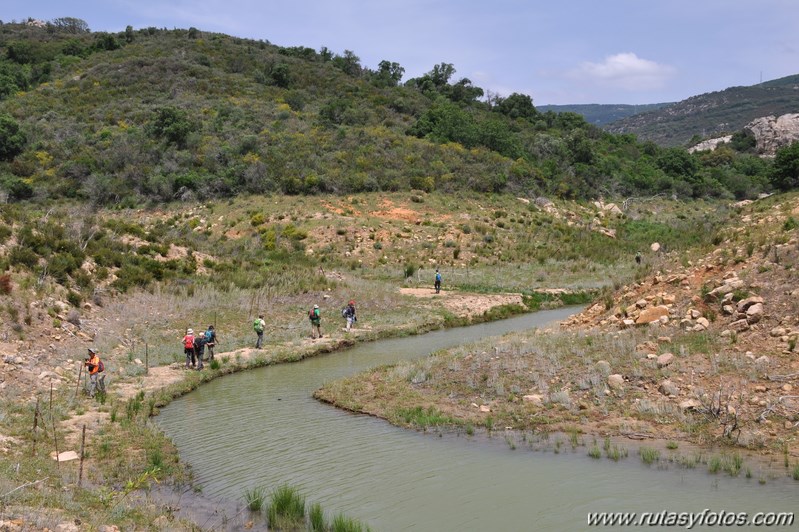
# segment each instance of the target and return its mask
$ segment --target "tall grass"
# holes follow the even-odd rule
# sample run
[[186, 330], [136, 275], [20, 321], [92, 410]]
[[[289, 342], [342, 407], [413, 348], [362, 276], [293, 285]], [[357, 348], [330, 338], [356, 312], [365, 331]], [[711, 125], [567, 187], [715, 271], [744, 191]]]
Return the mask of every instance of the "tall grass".
[[271, 502], [267, 510], [267, 516], [270, 528], [281, 529], [289, 529], [298, 528], [304, 523], [305, 515], [305, 497], [301, 495], [298, 489], [285, 484], [274, 489], [271, 495]]
[[260, 511], [266, 498], [266, 493], [265, 488], [259, 486], [254, 488], [245, 490], [245, 500], [249, 509], [254, 512]]

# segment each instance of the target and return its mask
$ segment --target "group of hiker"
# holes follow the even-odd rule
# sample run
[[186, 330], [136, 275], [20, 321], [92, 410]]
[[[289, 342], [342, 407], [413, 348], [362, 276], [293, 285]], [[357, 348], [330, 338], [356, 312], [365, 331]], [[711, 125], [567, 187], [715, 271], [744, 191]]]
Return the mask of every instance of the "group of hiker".
[[[204, 360], [205, 350], [208, 349], [208, 360], [214, 360], [214, 349], [218, 339], [214, 325], [209, 325], [205, 331], [195, 334], [193, 328], [188, 328], [182, 340], [186, 359], [185, 367], [200, 370], [204, 368]], [[84, 363], [88, 376], [87, 392], [92, 398], [99, 391], [104, 392], [104, 365], [95, 348], [88, 348], [88, 353]], [[314, 304], [307, 314], [311, 325], [311, 339], [323, 338], [321, 328], [321, 311], [318, 304]], [[350, 332], [357, 321], [356, 309], [354, 300], [349, 300], [346, 306], [342, 308], [341, 314], [345, 321], [345, 332]], [[266, 324], [262, 313], [253, 321], [253, 329], [257, 336], [255, 348], [260, 350], [263, 346], [263, 341]], [[441, 273], [436, 269], [434, 284], [435, 293], [440, 293], [441, 283]]]
[[[308, 317], [311, 327], [311, 332], [310, 337], [313, 339], [324, 337], [321, 330], [321, 311], [318, 304], [314, 304], [308, 313]], [[346, 306], [342, 309], [341, 313], [346, 322], [345, 331], [349, 333], [357, 319], [356, 309], [354, 300], [350, 300]], [[261, 349], [263, 345], [263, 336], [266, 325], [263, 314], [259, 314], [258, 318], [253, 321], [253, 329], [257, 336], [255, 347], [257, 349]]]
[[188, 328], [182, 340], [186, 362], [185, 367], [200, 370], [204, 368], [203, 361], [206, 347], [208, 350], [208, 360], [214, 360], [214, 349], [218, 339], [214, 325], [209, 325], [205, 331], [195, 334], [192, 328]]

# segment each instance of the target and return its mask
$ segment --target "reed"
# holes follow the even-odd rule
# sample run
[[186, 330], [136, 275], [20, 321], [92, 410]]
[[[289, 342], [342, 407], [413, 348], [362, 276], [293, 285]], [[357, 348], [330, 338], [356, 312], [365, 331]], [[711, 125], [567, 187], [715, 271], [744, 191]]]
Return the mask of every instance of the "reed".
[[266, 492], [264, 488], [260, 486], [250, 489], [246, 489], [244, 495], [248, 509], [254, 512], [259, 512], [262, 508], [266, 498]]
[[304, 523], [305, 515], [305, 497], [301, 495], [297, 488], [284, 484], [274, 489], [271, 495], [271, 503], [267, 510], [267, 516], [270, 528], [281, 529], [287, 529], [298, 528]]
[[649, 465], [659, 460], [660, 454], [658, 450], [653, 448], [647, 447], [642, 447], [639, 449], [639, 453], [643, 462], [648, 465]]

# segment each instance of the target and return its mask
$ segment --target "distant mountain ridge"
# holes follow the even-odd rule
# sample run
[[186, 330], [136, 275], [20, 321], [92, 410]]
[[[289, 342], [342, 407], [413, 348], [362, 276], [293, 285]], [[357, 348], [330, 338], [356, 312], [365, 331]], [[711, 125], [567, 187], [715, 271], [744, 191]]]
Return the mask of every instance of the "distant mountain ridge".
[[558, 105], [547, 105], [535, 106], [539, 111], [544, 112], [552, 111], [557, 113], [568, 112], [573, 112], [582, 115], [588, 123], [601, 127], [634, 115], [662, 108], [673, 104], [673, 102], [661, 103], [637, 105], [625, 104], [580, 104]]
[[685, 146], [701, 138], [716, 137], [741, 130], [750, 122], [760, 117], [775, 116], [799, 112], [799, 74], [749, 86], [741, 86], [695, 96], [674, 104], [623, 118], [604, 127], [611, 133], [633, 133], [641, 140], [650, 140], [662, 146]]

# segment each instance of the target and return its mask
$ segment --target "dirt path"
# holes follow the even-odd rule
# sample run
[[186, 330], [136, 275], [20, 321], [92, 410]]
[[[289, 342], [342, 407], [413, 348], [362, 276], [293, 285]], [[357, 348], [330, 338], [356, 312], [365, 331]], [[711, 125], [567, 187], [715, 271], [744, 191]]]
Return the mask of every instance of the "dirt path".
[[400, 294], [412, 296], [424, 299], [434, 299], [451, 312], [459, 316], [472, 317], [482, 314], [494, 307], [513, 304], [522, 305], [522, 294], [478, 294], [448, 291], [442, 290], [438, 295], [433, 288], [400, 288]]

